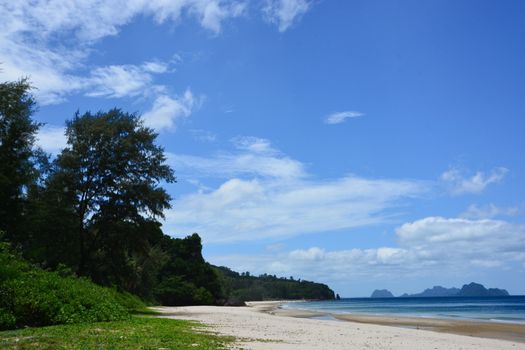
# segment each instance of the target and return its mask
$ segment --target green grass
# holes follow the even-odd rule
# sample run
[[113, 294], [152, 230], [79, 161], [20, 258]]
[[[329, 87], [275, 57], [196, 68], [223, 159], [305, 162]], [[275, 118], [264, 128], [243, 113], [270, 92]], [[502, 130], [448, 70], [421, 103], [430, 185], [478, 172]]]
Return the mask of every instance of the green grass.
[[180, 350], [189, 349], [224, 349], [233, 342], [235, 338], [219, 336], [207, 331], [203, 325], [195, 322], [169, 319], [142, 317], [134, 317], [129, 320], [122, 321], [91, 323], [53, 326], [38, 328], [30, 328], [0, 332], [0, 349], [18, 349], [22, 350], [29, 349], [49, 350], [53, 349], [80, 349], [84, 350], [95, 349], [141, 349], [145, 350], [174, 349]]

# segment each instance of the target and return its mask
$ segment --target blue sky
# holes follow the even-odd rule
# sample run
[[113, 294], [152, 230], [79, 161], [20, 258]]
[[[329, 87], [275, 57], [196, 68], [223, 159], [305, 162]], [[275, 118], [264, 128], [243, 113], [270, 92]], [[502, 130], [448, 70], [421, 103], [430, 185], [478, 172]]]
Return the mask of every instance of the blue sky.
[[34, 118], [47, 124], [39, 134], [39, 145], [55, 155], [64, 144], [63, 125], [76, 112], [106, 110], [115, 106], [142, 115], [146, 124], [156, 130], [179, 180], [167, 188], [174, 199], [163, 229], [177, 238], [197, 231], [204, 239], [204, 255], [210, 262], [257, 274], [267, 273], [326, 282], [343, 296], [367, 296], [376, 288], [388, 288], [396, 294], [415, 292], [434, 285], [457, 286], [473, 281], [505, 288], [515, 294], [525, 294], [525, 165], [523, 161], [525, 121], [525, 44], [525, 4], [521, 1], [435, 1], [179, 0], [86, 1], [46, 0], [38, 1], [0, 1], [0, 80], [13, 80], [29, 75], [40, 107]]

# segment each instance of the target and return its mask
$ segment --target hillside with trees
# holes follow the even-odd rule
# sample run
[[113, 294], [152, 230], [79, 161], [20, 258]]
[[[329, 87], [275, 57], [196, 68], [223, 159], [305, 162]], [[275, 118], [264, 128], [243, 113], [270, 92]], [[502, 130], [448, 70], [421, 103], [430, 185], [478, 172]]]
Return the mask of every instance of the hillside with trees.
[[[334, 293], [326, 285], [266, 275], [255, 277], [212, 266], [202, 258], [202, 243], [198, 233], [182, 238], [173, 238], [163, 233], [160, 225], [164, 210], [170, 208], [170, 196], [161, 185], [175, 182], [174, 172], [167, 164], [163, 148], [156, 144], [157, 133], [145, 126], [139, 116], [116, 108], [108, 111], [77, 113], [66, 123], [67, 146], [54, 157], [36, 147], [35, 138], [41, 125], [32, 118], [36, 108], [29, 83], [25, 80], [0, 84], [0, 237], [3, 261], [12, 260], [20, 263], [0, 267], [0, 328], [39, 324], [54, 324], [62, 320], [85, 320], [74, 310], [90, 310], [83, 303], [67, 306], [60, 305], [58, 299], [91, 300], [84, 295], [92, 283], [111, 289], [101, 289], [100, 295], [110, 294], [121, 300], [130, 300], [126, 296], [135, 295], [150, 304], [177, 305], [241, 303], [246, 300], [277, 299], [334, 299]], [[71, 310], [71, 317], [59, 316], [51, 308], [41, 322], [32, 320], [48, 304], [58, 308]], [[109, 300], [107, 310], [115, 310], [101, 319], [122, 318], [121, 303]], [[77, 294], [61, 294], [53, 289], [67, 290], [69, 285]], [[31, 280], [33, 291], [18, 289], [28, 285]], [[27, 304], [17, 298], [27, 294]]]
[[235, 305], [241, 304], [246, 301], [297, 299], [331, 300], [335, 299], [335, 294], [327, 285], [298, 279], [281, 277], [265, 274], [257, 276], [251, 276], [249, 272], [238, 273], [226, 267], [213, 267], [218, 275], [224, 298], [226, 304]]

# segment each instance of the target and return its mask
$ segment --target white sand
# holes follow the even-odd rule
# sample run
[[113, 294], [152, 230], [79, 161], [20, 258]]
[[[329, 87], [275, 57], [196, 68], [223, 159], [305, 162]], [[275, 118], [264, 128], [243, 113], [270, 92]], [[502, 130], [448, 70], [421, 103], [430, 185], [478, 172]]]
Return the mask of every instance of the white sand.
[[348, 350], [353, 349], [385, 349], [416, 350], [425, 349], [464, 350], [525, 349], [525, 343], [457, 335], [430, 331], [341, 321], [322, 320], [287, 317], [260, 312], [269, 310], [273, 304], [263, 303], [252, 303], [250, 307], [226, 307], [204, 306], [178, 307], [160, 307], [155, 309], [163, 313], [165, 317], [198, 321], [211, 326], [213, 330], [220, 334], [237, 337], [240, 341], [234, 346], [237, 348], [257, 350], [262, 349], [280, 350], [297, 349], [305, 350], [310, 349]]

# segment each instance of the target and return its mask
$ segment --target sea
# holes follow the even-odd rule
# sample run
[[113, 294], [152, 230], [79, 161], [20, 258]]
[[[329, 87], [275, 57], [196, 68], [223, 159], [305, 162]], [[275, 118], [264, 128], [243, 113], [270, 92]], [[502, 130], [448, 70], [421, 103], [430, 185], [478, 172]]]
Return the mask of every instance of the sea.
[[343, 298], [339, 300], [294, 302], [282, 305], [282, 309], [298, 309], [316, 311], [328, 314], [354, 314], [363, 315], [396, 316], [435, 318], [484, 321], [525, 324], [525, 296], [509, 296], [505, 297], [450, 297], [406, 298]]

